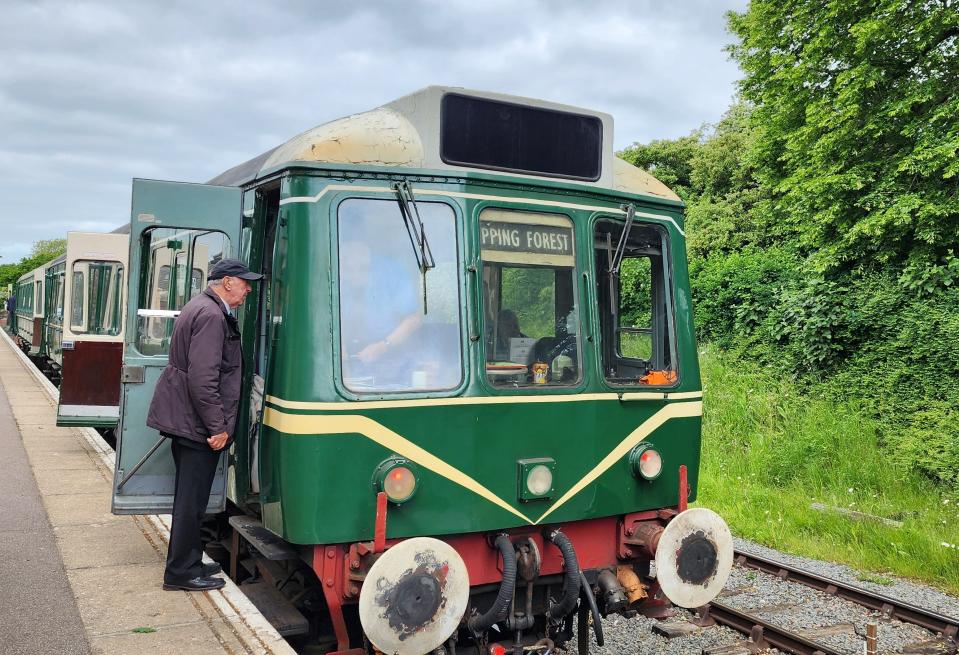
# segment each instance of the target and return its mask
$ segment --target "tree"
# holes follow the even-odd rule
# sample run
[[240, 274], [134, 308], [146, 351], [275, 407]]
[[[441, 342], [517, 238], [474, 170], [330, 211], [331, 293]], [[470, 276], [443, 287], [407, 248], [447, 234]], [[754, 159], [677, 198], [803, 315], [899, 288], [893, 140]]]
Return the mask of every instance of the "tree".
[[729, 48], [746, 75], [740, 86], [744, 98], [753, 104], [754, 152], [758, 178], [773, 196], [768, 208], [773, 220], [790, 226], [821, 271], [890, 267], [904, 271], [923, 284], [931, 274], [947, 285], [959, 280], [959, 263], [951, 266], [959, 246], [959, 7], [954, 0], [872, 0], [856, 2], [837, 0], [753, 0], [744, 14], [729, 13], [729, 26], [742, 42]]
[[63, 254], [66, 250], [66, 239], [62, 238], [58, 239], [40, 240], [33, 243], [30, 258], [35, 259], [41, 259], [43, 262], [51, 260]]
[[760, 186], [751, 157], [755, 140], [755, 131], [750, 124], [751, 106], [738, 100], [716, 125], [706, 125], [679, 139], [654, 141], [649, 144], [636, 143], [619, 154], [627, 161], [648, 171], [673, 189], [687, 204], [686, 216], [689, 252], [695, 257], [707, 257], [712, 253], [732, 253], [750, 245], [764, 245], [781, 236], [783, 230], [770, 220], [770, 214], [765, 207], [770, 195]]
[[66, 249], [66, 239], [50, 239], [35, 242], [31, 250], [31, 254], [23, 258], [15, 264], [6, 264], [0, 265], [0, 289], [6, 290], [8, 284], [14, 283], [24, 274], [63, 254]]

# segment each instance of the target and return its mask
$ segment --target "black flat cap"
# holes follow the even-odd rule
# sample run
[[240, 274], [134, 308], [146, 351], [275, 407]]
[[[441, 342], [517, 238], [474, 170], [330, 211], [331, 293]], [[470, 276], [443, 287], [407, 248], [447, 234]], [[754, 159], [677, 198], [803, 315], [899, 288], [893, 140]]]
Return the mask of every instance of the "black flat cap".
[[250, 281], [258, 281], [264, 278], [263, 274], [251, 272], [247, 266], [240, 261], [235, 259], [222, 259], [214, 264], [208, 275], [208, 280], [216, 280], [228, 276], [241, 278]]

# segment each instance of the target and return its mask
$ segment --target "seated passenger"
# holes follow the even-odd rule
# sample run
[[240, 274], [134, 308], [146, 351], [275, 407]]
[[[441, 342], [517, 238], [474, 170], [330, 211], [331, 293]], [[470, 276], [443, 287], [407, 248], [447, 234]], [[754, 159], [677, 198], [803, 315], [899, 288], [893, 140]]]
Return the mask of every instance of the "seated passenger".
[[496, 359], [503, 360], [508, 360], [510, 357], [511, 338], [525, 338], [526, 336], [520, 329], [518, 318], [513, 310], [509, 309], [502, 309], [497, 318], [494, 350]]

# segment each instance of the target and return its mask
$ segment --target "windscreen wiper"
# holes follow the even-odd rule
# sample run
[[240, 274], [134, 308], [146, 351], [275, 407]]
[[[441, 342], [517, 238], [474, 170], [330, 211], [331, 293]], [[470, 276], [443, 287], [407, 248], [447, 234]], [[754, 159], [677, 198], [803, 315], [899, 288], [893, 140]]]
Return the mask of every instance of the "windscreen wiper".
[[625, 251], [627, 239], [635, 216], [635, 208], [633, 204], [629, 204], [624, 206], [626, 213], [626, 221], [615, 251], [610, 258], [608, 274], [618, 276]]
[[624, 257], [627, 239], [635, 216], [635, 208], [632, 204], [624, 205], [626, 213], [626, 222], [614, 252], [612, 248], [610, 235], [607, 231], [607, 256], [609, 263], [607, 271], [609, 286], [610, 313], [613, 318], [613, 325], [618, 327], [618, 281], [621, 264]]
[[416, 260], [417, 266], [422, 275], [423, 285], [423, 306], [424, 314], [427, 314], [427, 297], [426, 274], [430, 269], [435, 268], [435, 262], [431, 250], [412, 190], [408, 182], [404, 180], [400, 182], [393, 182], [392, 187], [397, 195], [398, 203]]

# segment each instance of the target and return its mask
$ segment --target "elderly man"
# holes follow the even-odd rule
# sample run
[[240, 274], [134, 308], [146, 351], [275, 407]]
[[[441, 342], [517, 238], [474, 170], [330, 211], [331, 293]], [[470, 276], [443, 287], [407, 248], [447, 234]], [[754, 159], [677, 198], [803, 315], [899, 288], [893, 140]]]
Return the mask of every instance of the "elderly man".
[[225, 259], [216, 263], [209, 272], [209, 287], [185, 305], [175, 322], [170, 344], [168, 364], [158, 380], [146, 423], [169, 439], [176, 469], [175, 488], [171, 532], [163, 588], [169, 590], [205, 591], [221, 588], [225, 581], [211, 576], [221, 571], [218, 564], [202, 564], [201, 522], [206, 509], [221, 452], [232, 443], [240, 396], [242, 359], [239, 328], [230, 310], [239, 306], [251, 290], [251, 282], [261, 280], [263, 275], [251, 272], [241, 261]]

